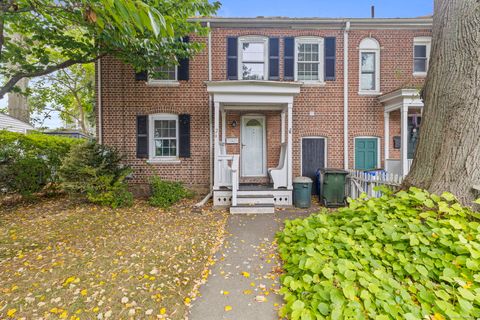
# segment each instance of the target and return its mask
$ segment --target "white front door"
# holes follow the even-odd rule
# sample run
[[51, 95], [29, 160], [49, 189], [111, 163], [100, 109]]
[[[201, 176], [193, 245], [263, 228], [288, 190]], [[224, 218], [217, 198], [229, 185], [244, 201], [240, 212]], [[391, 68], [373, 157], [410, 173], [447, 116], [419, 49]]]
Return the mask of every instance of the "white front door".
[[241, 170], [242, 176], [246, 177], [265, 176], [266, 174], [266, 160], [265, 155], [266, 151], [265, 130], [265, 116], [242, 116], [241, 141]]

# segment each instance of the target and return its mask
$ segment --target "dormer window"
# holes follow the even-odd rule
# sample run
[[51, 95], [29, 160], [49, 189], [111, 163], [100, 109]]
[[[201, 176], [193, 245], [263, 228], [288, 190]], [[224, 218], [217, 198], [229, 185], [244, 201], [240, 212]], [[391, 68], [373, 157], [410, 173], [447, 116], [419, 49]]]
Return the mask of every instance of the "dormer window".
[[242, 80], [266, 80], [268, 72], [267, 66], [268, 56], [268, 38], [264, 37], [241, 37], [239, 40], [239, 50], [238, 54], [239, 58], [239, 78]]

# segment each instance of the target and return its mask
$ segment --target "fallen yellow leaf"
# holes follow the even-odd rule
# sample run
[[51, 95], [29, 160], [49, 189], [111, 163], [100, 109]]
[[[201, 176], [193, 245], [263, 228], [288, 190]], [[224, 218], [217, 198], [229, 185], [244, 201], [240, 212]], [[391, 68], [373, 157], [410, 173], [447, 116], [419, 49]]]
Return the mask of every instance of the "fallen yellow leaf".
[[246, 278], [249, 278], [250, 276], [249, 272], [244, 271], [241, 273], [242, 275], [243, 276]]
[[228, 291], [222, 291], [223, 295], [228, 295], [231, 293]]
[[163, 315], [166, 313], [166, 308], [161, 308], [160, 310], [160, 314]]
[[87, 289], [82, 289], [84, 290], [80, 290], [82, 291], [80, 292], [82, 296], [86, 296], [87, 294]]
[[225, 306], [224, 310], [227, 312], [232, 310], [232, 307], [230, 305], [226, 305], [228, 306]]
[[17, 311], [17, 309], [9, 309], [7, 312], [7, 316], [10, 317], [14, 317], [14, 316]]

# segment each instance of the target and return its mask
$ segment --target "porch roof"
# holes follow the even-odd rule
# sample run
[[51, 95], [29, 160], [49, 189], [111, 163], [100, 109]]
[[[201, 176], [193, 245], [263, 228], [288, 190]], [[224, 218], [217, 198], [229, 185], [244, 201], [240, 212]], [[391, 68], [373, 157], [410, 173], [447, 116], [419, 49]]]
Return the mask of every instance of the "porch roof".
[[289, 82], [267, 81], [248, 81], [250, 80], [230, 81], [210, 81], [206, 82], [208, 92], [213, 95], [214, 101], [224, 105], [280, 105], [284, 106], [293, 103], [293, 97], [300, 93], [301, 82]]
[[383, 104], [386, 112], [390, 112], [399, 109], [403, 106], [418, 108], [422, 108], [424, 105], [422, 100], [418, 89], [410, 88], [401, 88], [396, 90], [378, 97], [379, 102]]

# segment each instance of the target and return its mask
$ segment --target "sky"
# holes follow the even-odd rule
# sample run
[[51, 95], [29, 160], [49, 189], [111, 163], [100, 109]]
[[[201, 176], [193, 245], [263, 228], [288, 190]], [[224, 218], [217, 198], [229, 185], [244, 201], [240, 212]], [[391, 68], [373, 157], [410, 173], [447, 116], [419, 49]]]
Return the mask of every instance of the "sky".
[[231, 17], [281, 16], [296, 17], [339, 17], [366, 18], [370, 17], [370, 6], [375, 5], [375, 16], [379, 18], [408, 17], [415, 17], [429, 15], [433, 14], [433, 0], [329, 0], [220, 0], [222, 7], [218, 12], [218, 16]]
[[[370, 17], [370, 6], [375, 5], [375, 17], [380, 18], [411, 17], [416, 17], [430, 15], [433, 13], [433, 0], [327, 0], [220, 0], [222, 6], [217, 14], [218, 16], [231, 17], [283, 16], [294, 17], [333, 17], [366, 18]], [[52, 128], [60, 126], [61, 122], [55, 115], [53, 119], [45, 121], [45, 125]], [[0, 108], [6, 106], [6, 98], [0, 101]]]

